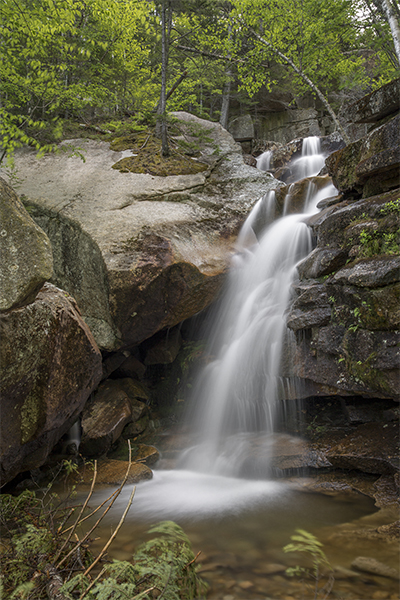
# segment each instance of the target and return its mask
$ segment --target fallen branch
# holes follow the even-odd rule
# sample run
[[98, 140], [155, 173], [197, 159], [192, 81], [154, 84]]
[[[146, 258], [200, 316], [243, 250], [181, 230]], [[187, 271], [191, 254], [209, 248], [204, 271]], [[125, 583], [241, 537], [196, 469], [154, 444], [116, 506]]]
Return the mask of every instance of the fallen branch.
[[[88, 568], [85, 572], [83, 576], [87, 576], [87, 575], [99, 561], [106, 552], [118, 533], [123, 523], [132, 503], [134, 495], [136, 490], [136, 485], [132, 491], [128, 503], [124, 512], [115, 530], [97, 557]], [[87, 591], [80, 597], [83, 598]]]
[[64, 582], [58, 571], [54, 566], [49, 564], [45, 566], [45, 571], [49, 578], [49, 582], [47, 584], [46, 589], [49, 600], [69, 600], [69, 598], [63, 594], [60, 590]]
[[201, 549], [192, 560], [193, 561], [190, 561], [187, 565], [186, 564], [184, 568], [186, 569], [197, 560], [197, 559], [201, 553]]
[[[127, 480], [132, 462], [131, 457], [131, 449], [130, 440], [128, 440], [129, 452], [129, 462], [125, 476], [122, 482], [111, 501], [109, 506], [105, 510], [93, 526], [82, 539], [79, 543], [75, 545], [73, 549], [62, 559], [58, 565], [58, 569], [78, 548], [88, 539], [91, 534], [97, 527], [102, 520], [111, 508], [121, 492]], [[70, 532], [69, 539], [72, 535]], [[97, 471], [97, 465], [95, 462], [96, 466]], [[87, 502], [84, 504], [87, 505]]]
[[[61, 547], [54, 560], [54, 564], [61, 555], [63, 550], [65, 549], [77, 527], [81, 517], [93, 493], [94, 488], [97, 476], [97, 460], [94, 463], [94, 473], [92, 482], [90, 490], [88, 495], [75, 522], [71, 529], [69, 534], [66, 539], [64, 543]], [[65, 560], [64, 558], [60, 564]]]
[[[78, 526], [79, 526], [88, 519], [90, 518], [100, 510], [106, 503], [112, 499], [115, 494], [117, 494], [118, 490], [115, 490], [112, 494], [90, 513], [82, 519], [79, 521]], [[69, 531], [75, 526], [73, 525], [71, 526], [65, 530], [60, 532], [60, 531], [57, 533], [62, 535], [67, 533]]]
[[102, 134], [112, 134], [113, 132], [109, 130], [104, 130], [96, 126], [89, 124], [79, 124], [80, 127], [89, 128], [87, 129], [92, 129]]

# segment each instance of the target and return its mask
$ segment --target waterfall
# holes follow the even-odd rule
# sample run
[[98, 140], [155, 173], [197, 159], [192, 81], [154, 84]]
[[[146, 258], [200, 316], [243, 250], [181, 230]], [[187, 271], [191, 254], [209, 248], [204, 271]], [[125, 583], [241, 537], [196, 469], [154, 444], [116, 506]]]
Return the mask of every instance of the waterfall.
[[320, 150], [320, 141], [318, 137], [313, 136], [304, 139], [302, 146], [302, 156], [291, 163], [292, 176], [296, 182], [297, 181], [306, 177], [311, 177], [317, 175], [325, 164], [325, 157]]
[[[291, 284], [296, 271], [296, 264], [312, 250], [312, 233], [304, 221], [304, 213], [313, 214], [320, 200], [336, 193], [331, 184], [316, 194], [316, 186], [311, 182], [307, 190], [303, 213], [286, 216], [274, 221], [275, 192], [268, 194], [258, 201], [239, 234], [236, 247], [238, 251], [233, 260], [227, 290], [216, 318], [209, 351], [213, 359], [200, 376], [194, 395], [194, 418], [201, 442], [200, 446], [188, 451], [183, 460], [184, 466], [205, 472], [237, 475], [245, 459], [247, 444], [253, 444], [254, 433], [269, 434], [273, 432], [286, 381], [280, 375], [282, 352], [288, 332], [285, 321], [285, 313], [289, 301]], [[317, 173], [316, 166], [325, 160], [318, 153], [317, 139], [304, 140], [302, 162], [298, 171]]]
[[272, 153], [271, 151], [265, 151], [256, 159], [257, 163], [257, 169], [261, 170], [262, 171], [268, 171], [270, 168]]

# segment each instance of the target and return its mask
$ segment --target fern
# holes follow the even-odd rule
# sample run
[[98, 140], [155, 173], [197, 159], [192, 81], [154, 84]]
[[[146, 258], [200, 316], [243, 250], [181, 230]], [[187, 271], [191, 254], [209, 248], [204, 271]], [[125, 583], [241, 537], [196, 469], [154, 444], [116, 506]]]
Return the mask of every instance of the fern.
[[97, 600], [131, 600], [134, 596], [137, 588], [134, 583], [116, 583], [115, 579], [111, 578], [108, 578], [95, 585], [91, 591], [93, 597]]
[[[320, 591], [324, 600], [328, 597], [333, 586], [334, 580], [332, 573], [333, 570], [322, 548], [323, 544], [312, 534], [304, 530], [297, 529], [296, 534], [291, 536], [292, 543], [288, 544], [283, 548], [283, 552], [287, 553], [292, 552], [297, 552], [305, 554], [311, 558], [313, 569], [312, 576], [315, 582], [314, 589], [314, 600], [318, 599]], [[295, 575], [299, 576], [303, 575], [307, 576], [311, 575], [310, 570], [303, 567], [297, 566], [286, 569], [287, 575], [291, 576]], [[321, 576], [321, 568], [328, 571], [328, 578], [326, 584], [320, 588]]]
[[[18, 586], [14, 591], [9, 598], [12, 600], [20, 599], [23, 600], [29, 596], [32, 591], [34, 587], [34, 583], [32, 582], [26, 582], [19, 585]], [[3, 597], [3, 593], [0, 597], [4, 598]]]

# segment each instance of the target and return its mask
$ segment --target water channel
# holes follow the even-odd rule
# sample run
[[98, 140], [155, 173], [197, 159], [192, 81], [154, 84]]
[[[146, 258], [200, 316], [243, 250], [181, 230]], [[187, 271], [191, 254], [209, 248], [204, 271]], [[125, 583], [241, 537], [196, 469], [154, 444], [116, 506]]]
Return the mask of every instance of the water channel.
[[[239, 235], [228, 288], [215, 323], [210, 352], [216, 359], [205, 369], [196, 387], [193, 418], [200, 441], [181, 452], [176, 469], [155, 469], [152, 481], [138, 484], [133, 505], [122, 529], [108, 556], [129, 560], [151, 524], [163, 520], [173, 520], [182, 525], [192, 543], [195, 554], [200, 551], [200, 572], [210, 585], [208, 596], [210, 600], [314, 599], [314, 592], [298, 579], [285, 575], [286, 566], [310, 566], [305, 557], [286, 554], [282, 550], [297, 528], [312, 532], [326, 547], [326, 552], [335, 572], [335, 583], [330, 597], [354, 600], [381, 600], [398, 598], [398, 581], [352, 570], [351, 563], [358, 555], [369, 556], [395, 567], [398, 559], [396, 545], [376, 536], [365, 536], [361, 532], [393, 521], [396, 517], [390, 512], [377, 512], [371, 499], [361, 493], [349, 492], [330, 496], [310, 491], [300, 480], [289, 481], [250, 477], [246, 471], [246, 461], [256, 440], [262, 440], [265, 461], [276, 437], [275, 424], [289, 408], [282, 402], [287, 386], [294, 384], [279, 376], [281, 353], [288, 335], [284, 318], [296, 265], [312, 248], [312, 234], [304, 221], [304, 215], [315, 213], [319, 200], [336, 194], [333, 186], [329, 185], [320, 192], [306, 195], [303, 214], [290, 215], [274, 220], [274, 194], [268, 194], [258, 202]], [[303, 155], [294, 167], [299, 178], [317, 175], [324, 161], [314, 138], [304, 142]], [[124, 509], [132, 487], [127, 485], [100, 530], [101, 537], [108, 537]], [[93, 503], [100, 502], [111, 493], [109, 489], [96, 492]], [[268, 156], [259, 160], [259, 165], [270, 165]], [[97, 543], [99, 550], [104, 542], [101, 538]]]

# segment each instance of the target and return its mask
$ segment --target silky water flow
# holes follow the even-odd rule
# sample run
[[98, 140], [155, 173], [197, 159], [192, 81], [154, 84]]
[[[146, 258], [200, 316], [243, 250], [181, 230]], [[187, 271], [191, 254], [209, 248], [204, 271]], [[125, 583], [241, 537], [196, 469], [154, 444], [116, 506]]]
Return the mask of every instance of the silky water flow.
[[[193, 418], [199, 443], [182, 453], [176, 470], [155, 470], [153, 479], [138, 486], [135, 501], [135, 512], [147, 518], [199, 519], [212, 515], [235, 513], [271, 501], [285, 490], [284, 484], [268, 477], [268, 457], [273, 445], [273, 432], [279, 406], [285, 412], [288, 408], [282, 401], [290, 381], [279, 375], [282, 351], [288, 331], [285, 322], [285, 314], [297, 263], [312, 250], [312, 234], [305, 222], [305, 215], [315, 213], [317, 203], [322, 199], [336, 194], [335, 187], [329, 185], [317, 194], [307, 198], [304, 213], [286, 216], [275, 220], [275, 192], [270, 192], [258, 201], [245, 223], [237, 239], [237, 251], [233, 257], [229, 283], [213, 326], [215, 333], [210, 342], [209, 353], [216, 358], [205, 368], [198, 381], [192, 404], [195, 408]], [[319, 172], [323, 159], [321, 155], [308, 154], [301, 167], [305, 176], [313, 176]], [[261, 464], [262, 478], [253, 472], [249, 478], [248, 465]], [[316, 152], [317, 139], [312, 138], [312, 152]], [[309, 153], [310, 144], [307, 140], [304, 149]]]
[[[182, 453], [177, 469], [155, 469], [152, 480], [138, 484], [132, 507], [118, 536], [119, 548], [114, 548], [114, 557], [128, 560], [141, 540], [145, 539], [149, 524], [169, 518], [183, 526], [193, 545], [194, 551], [201, 550], [200, 562], [206, 564], [206, 575], [210, 584], [210, 599], [225, 597], [217, 591], [235, 579], [239, 583], [244, 580], [256, 585], [245, 590], [235, 586], [234, 598], [258, 600], [266, 595], [278, 598], [287, 596], [289, 583], [286, 578], [264, 580], [257, 589], [257, 574], [263, 572], [267, 563], [286, 563], [281, 550], [298, 527], [316, 534], [321, 541], [329, 540], [329, 559], [349, 568], [352, 560], [361, 550], [345, 546], [339, 537], [337, 545], [330, 537], [333, 526], [375, 516], [373, 502], [367, 497], [330, 497], [320, 494], [306, 494], [293, 488], [290, 483], [270, 476], [269, 457], [278, 441], [286, 447], [298, 438], [273, 432], [277, 418], [286, 412], [291, 402], [284, 403], [291, 381], [280, 374], [281, 358], [288, 350], [285, 314], [297, 263], [312, 249], [311, 233], [305, 222], [306, 216], [316, 212], [318, 201], [336, 194], [335, 188], [330, 184], [318, 192], [310, 183], [302, 214], [289, 215], [276, 219], [274, 191], [258, 201], [239, 234], [228, 286], [213, 326], [214, 334], [208, 351], [215, 359], [205, 368], [199, 380], [193, 404], [195, 408], [194, 420], [198, 436], [193, 447]], [[104, 534], [98, 543], [102, 546], [111, 528], [124, 510], [132, 487], [126, 485], [103, 524]], [[323, 158], [317, 152], [301, 164], [301, 173], [312, 177], [319, 172]], [[348, 584], [351, 598], [371, 598], [371, 589], [357, 580]], [[221, 571], [207, 570], [207, 562], [230, 561], [232, 556], [239, 558], [235, 569], [229, 568], [221, 578]], [[362, 552], [378, 552], [381, 558], [389, 561], [391, 550], [372, 541], [373, 548], [369, 549], [364, 539]], [[108, 490], [95, 494], [99, 504], [110, 494]], [[305, 142], [305, 151], [315, 147], [315, 139]], [[290, 198], [286, 207], [290, 213]]]

